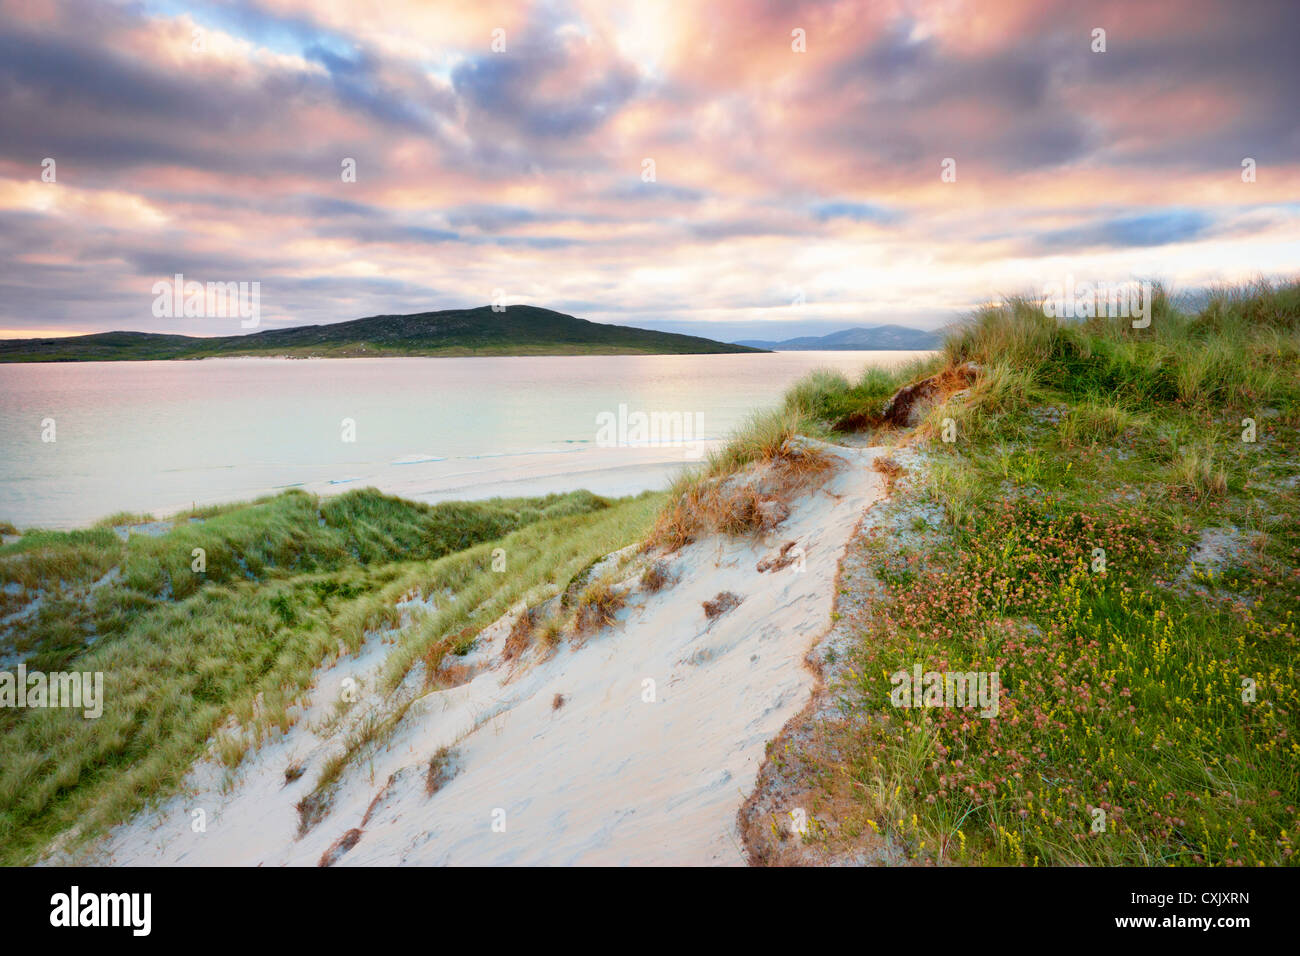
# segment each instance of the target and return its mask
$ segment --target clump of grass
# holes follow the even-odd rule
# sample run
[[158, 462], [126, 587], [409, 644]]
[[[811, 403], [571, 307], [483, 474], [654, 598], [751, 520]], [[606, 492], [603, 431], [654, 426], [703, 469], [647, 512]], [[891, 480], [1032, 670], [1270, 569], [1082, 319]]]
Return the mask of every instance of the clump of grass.
[[1020, 367], [1041, 368], [1060, 351], [1062, 327], [1057, 320], [1046, 315], [1041, 301], [1023, 296], [1011, 296], [998, 305], [984, 306], [945, 339], [943, 351], [951, 367], [972, 361], [982, 365], [998, 360], [1012, 361]]
[[729, 591], [724, 591], [718, 593], [713, 599], [703, 602], [703, 609], [706, 617], [711, 620], [715, 619], [738, 606], [743, 601], [743, 597]]
[[242, 763], [249, 751], [252, 742], [245, 733], [237, 731], [223, 731], [217, 735], [213, 750], [219, 762], [229, 770], [234, 770]]
[[148, 524], [157, 521], [152, 514], [121, 511], [99, 520], [94, 526], [104, 528], [113, 528], [117, 527]]
[[647, 593], [656, 593], [668, 586], [672, 581], [672, 577], [668, 562], [662, 559], [658, 559], [651, 562], [642, 573], [640, 580], [640, 588]]
[[455, 776], [455, 752], [451, 747], [443, 746], [430, 759], [425, 778], [425, 795], [431, 797], [449, 782]]
[[[705, 535], [716, 532], [739, 536], [767, 531], [779, 525], [789, 514], [787, 500], [819, 478], [827, 476], [832, 466], [830, 457], [815, 447], [788, 438], [775, 447], [765, 449], [761, 461], [767, 466], [764, 474], [722, 470], [731, 465], [717, 465], [718, 473], [712, 473], [712, 467], [679, 480], [669, 492], [669, 504], [660, 515], [646, 542], [645, 548], [659, 547], [671, 553]], [[718, 461], [733, 463], [744, 460], [746, 464], [759, 460], [739, 451]]]
[[1134, 416], [1123, 407], [1090, 399], [1086, 399], [1072, 406], [1058, 426], [1059, 441], [1068, 446], [1102, 444], [1112, 442], [1125, 433], [1133, 424]]
[[1187, 489], [1198, 499], [1222, 497], [1227, 491], [1228, 485], [1226, 473], [1222, 465], [1216, 465], [1211, 447], [1189, 447], [1181, 450], [1176, 458], [1173, 469], [1179, 483]]
[[616, 623], [618, 611], [624, 607], [627, 595], [625, 589], [611, 581], [607, 575], [593, 581], [586, 587], [577, 603], [574, 620], [575, 632], [579, 635], [585, 635]]
[[[751, 486], [744, 486], [720, 495], [713, 522], [719, 530], [726, 534], [737, 536], [754, 533], [766, 526], [771, 526], [779, 522], [778, 515], [774, 510], [779, 503], [773, 496], [763, 495]], [[788, 507], [784, 507], [784, 512], [788, 515]]]
[[328, 814], [331, 794], [323, 792], [313, 791], [298, 801], [295, 808], [299, 815], [299, 822], [297, 832], [298, 840], [304, 836]]
[[533, 638], [538, 626], [540, 613], [533, 607], [525, 607], [523, 611], [517, 616], [508, 635], [503, 648], [502, 657], [507, 661], [515, 658], [527, 647]]
[[769, 462], [781, 455], [783, 449], [800, 433], [802, 416], [798, 407], [787, 406], [776, 410], [751, 416], [736, 432], [722, 448], [711, 453], [704, 463], [703, 477], [714, 477], [730, 475], [753, 463]]
[[557, 615], [547, 619], [539, 630], [538, 637], [541, 643], [549, 648], [553, 648], [560, 643], [564, 633], [565, 620]]

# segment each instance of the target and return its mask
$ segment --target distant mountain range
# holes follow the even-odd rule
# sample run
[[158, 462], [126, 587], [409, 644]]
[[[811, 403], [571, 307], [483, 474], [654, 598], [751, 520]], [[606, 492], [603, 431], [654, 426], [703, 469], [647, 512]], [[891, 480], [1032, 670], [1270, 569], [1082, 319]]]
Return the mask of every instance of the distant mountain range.
[[760, 347], [724, 343], [701, 337], [592, 322], [544, 308], [516, 305], [499, 312], [488, 307], [363, 318], [334, 324], [267, 330], [250, 334], [208, 338], [171, 334], [120, 331], [68, 337], [0, 340], [0, 362], [51, 362], [191, 359], [240, 356], [332, 357], [623, 354], [694, 354], [762, 351]]
[[921, 350], [937, 348], [941, 342], [941, 336], [935, 332], [895, 325], [881, 325], [848, 329], [821, 336], [808, 336], [779, 341], [742, 340], [734, 344], [758, 349], [780, 351], [821, 350]]

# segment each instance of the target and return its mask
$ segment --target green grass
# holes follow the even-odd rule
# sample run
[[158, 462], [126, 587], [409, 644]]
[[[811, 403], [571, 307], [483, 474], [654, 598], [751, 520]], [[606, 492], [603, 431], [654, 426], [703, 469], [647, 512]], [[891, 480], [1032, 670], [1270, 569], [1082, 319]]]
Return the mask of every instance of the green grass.
[[[638, 539], [660, 503], [653, 495], [613, 502], [582, 492], [538, 498], [426, 506], [364, 490], [325, 500], [297, 492], [214, 511], [200, 524], [182, 520], [165, 536], [120, 538], [108, 527], [82, 532], [31, 532], [0, 551], [2, 580], [44, 589], [45, 606], [18, 625], [18, 644], [35, 650], [29, 669], [104, 672], [106, 705], [97, 721], [63, 709], [0, 709], [0, 864], [32, 862], [55, 836], [75, 826], [82, 837], [95, 834], [171, 792], [210, 741], [224, 765], [236, 769], [250, 749], [293, 725], [293, 703], [309, 687], [314, 669], [343, 646], [355, 651], [368, 632], [397, 621], [395, 605], [404, 594], [457, 595], [415, 625], [392, 656], [385, 693], [435, 645], [465, 642], [525, 593], [567, 581], [564, 573]], [[193, 547], [207, 549], [207, 571], [191, 570]], [[504, 549], [506, 570], [491, 570], [496, 548]], [[114, 567], [117, 575], [88, 591]]]
[[[814, 376], [793, 390], [784, 409], [786, 427], [834, 438], [836, 420], [872, 420], [889, 394], [907, 381], [972, 361], [981, 368], [969, 395], [934, 406], [913, 434], [880, 431], [877, 440], [922, 446], [927, 461], [886, 507], [911, 538], [889, 524], [866, 540], [868, 567], [885, 594], [852, 619], [859, 636], [836, 686], [846, 720], [802, 756], [810, 779], [821, 784], [823, 813], [841, 824], [817, 836], [846, 850], [875, 830], [916, 860], [1001, 865], [1290, 865], [1300, 800], [1295, 612], [1300, 596], [1300, 285], [1261, 284], [1217, 291], [1199, 312], [1184, 313], [1158, 288], [1149, 329], [1106, 318], [1059, 324], [1028, 298], [986, 307], [948, 335], [942, 357], [892, 376], [870, 371], [856, 385], [832, 375]], [[959, 709], [898, 709], [889, 704], [889, 675], [919, 663], [927, 671], [999, 671], [1002, 708], [993, 720]], [[1189, 564], [1201, 530], [1228, 528], [1237, 547], [1217, 571]], [[933, 529], [917, 508], [940, 509], [945, 523]], [[938, 440], [945, 418], [957, 424], [956, 442]], [[841, 585], [870, 593], [867, 579], [848, 575]], [[1255, 681], [1255, 701], [1243, 700], [1243, 680]], [[1256, 442], [1243, 441], [1249, 420], [1256, 424]], [[1105, 831], [1094, 827], [1098, 808], [1105, 811]]]
[[[842, 825], [833, 839], [849, 845], [871, 829], [886, 835], [912, 859], [945, 863], [1056, 865], [1290, 864], [1300, 815], [1296, 610], [1300, 602], [1300, 285], [1260, 285], [1220, 291], [1196, 314], [1183, 314], [1161, 293], [1147, 330], [1103, 319], [1061, 325], [1023, 298], [984, 309], [947, 338], [945, 363], [977, 362], [982, 370], [968, 398], [935, 407], [916, 433], [929, 460], [891, 503], [903, 527], [916, 530], [915, 507], [938, 506], [947, 521], [907, 536], [885, 529], [868, 540], [871, 571], [885, 595], [853, 620], [859, 636], [837, 689], [847, 716], [826, 756], [808, 755], [813, 771]], [[1004, 697], [994, 720], [956, 709], [899, 709], [889, 705], [890, 674], [919, 664], [927, 671], [998, 670]], [[814, 416], [802, 428], [822, 432], [847, 412], [872, 409], [899, 380], [846, 384], [820, 380], [794, 392]], [[1229, 528], [1240, 546], [1217, 572], [1188, 566], [1201, 531]], [[957, 421], [957, 441], [936, 439], [943, 418]], [[1256, 442], [1243, 442], [1244, 418], [1256, 422]], [[1254, 681], [1256, 700], [1243, 701], [1243, 680]], [[1106, 829], [1094, 831], [1095, 808], [1105, 811]], [[866, 589], [866, 580], [847, 577], [845, 587]]]
[[[161, 536], [133, 535], [124, 542], [112, 528], [142, 516], [116, 516], [86, 531], [59, 532], [29, 531], [20, 539], [0, 548], [0, 588], [22, 588], [18, 594], [6, 594], [4, 608], [13, 611], [39, 593], [43, 602], [36, 613], [14, 624], [0, 639], [0, 650], [11, 649], [27, 653], [30, 667], [56, 671], [86, 648], [87, 640], [118, 637], [144, 610], [195, 595], [204, 585], [268, 581], [299, 573], [333, 571], [394, 561], [434, 558], [498, 537], [538, 520], [599, 510], [606, 503], [587, 492], [537, 499], [427, 505], [406, 501], [366, 489], [322, 500], [296, 490], [245, 505], [178, 515], [171, 531]], [[112, 570], [117, 579], [92, 588]]]

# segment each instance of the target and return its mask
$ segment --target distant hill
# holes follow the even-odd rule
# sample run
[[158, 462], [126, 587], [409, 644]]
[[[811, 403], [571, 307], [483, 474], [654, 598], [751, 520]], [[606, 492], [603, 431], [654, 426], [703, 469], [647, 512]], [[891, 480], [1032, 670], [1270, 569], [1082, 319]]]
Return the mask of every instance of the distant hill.
[[49, 362], [190, 359], [236, 356], [330, 357], [627, 354], [695, 354], [763, 351], [760, 347], [724, 343], [701, 337], [592, 322], [544, 308], [516, 305], [496, 313], [489, 307], [398, 315], [373, 316], [334, 324], [267, 330], [249, 334], [207, 338], [171, 334], [119, 331], [61, 338], [14, 339], [0, 340], [0, 362]]
[[802, 350], [920, 350], [937, 348], [941, 341], [940, 335], [934, 332], [895, 325], [883, 325], [848, 329], [822, 336], [811, 336], [795, 338], [777, 342], [750, 340], [741, 341], [734, 344], [767, 350], [793, 351]]

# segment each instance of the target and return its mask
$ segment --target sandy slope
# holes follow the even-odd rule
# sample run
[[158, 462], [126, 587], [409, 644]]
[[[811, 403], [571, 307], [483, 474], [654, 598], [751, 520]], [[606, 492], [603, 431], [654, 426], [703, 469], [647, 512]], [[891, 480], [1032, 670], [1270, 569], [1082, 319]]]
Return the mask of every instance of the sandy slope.
[[[287, 736], [258, 750], [245, 762], [233, 787], [222, 792], [222, 772], [209, 762], [198, 764], [187, 779], [187, 793], [113, 831], [92, 855], [94, 863], [315, 865], [338, 838], [356, 827], [362, 833], [336, 864], [744, 864], [735, 814], [755, 784], [765, 745], [808, 700], [814, 681], [802, 658], [828, 626], [837, 564], [861, 512], [883, 493], [882, 477], [869, 467], [876, 449], [833, 448], [840, 465], [827, 484], [793, 502], [792, 514], [764, 540], [710, 538], [668, 558], [677, 582], [653, 595], [635, 589], [616, 624], [573, 646], [506, 664], [499, 656], [512, 619], [501, 620], [485, 631], [469, 660], [477, 674], [464, 685], [420, 697], [387, 745], [347, 772], [328, 815], [300, 839], [295, 805], [311, 788], [327, 755], [339, 747], [339, 733], [316, 732], [346, 676], [357, 678], [365, 694], [395, 635], [374, 635], [358, 655], [321, 672], [309, 710]], [[792, 539], [807, 551], [805, 566], [760, 573], [755, 564]], [[445, 745], [452, 746], [455, 775], [430, 797], [425, 791], [429, 758]], [[743, 596], [741, 605], [710, 622], [701, 605], [724, 590]], [[304, 776], [286, 786], [284, 769], [293, 760], [306, 760]], [[206, 813], [206, 831], [193, 831], [195, 809]]]

